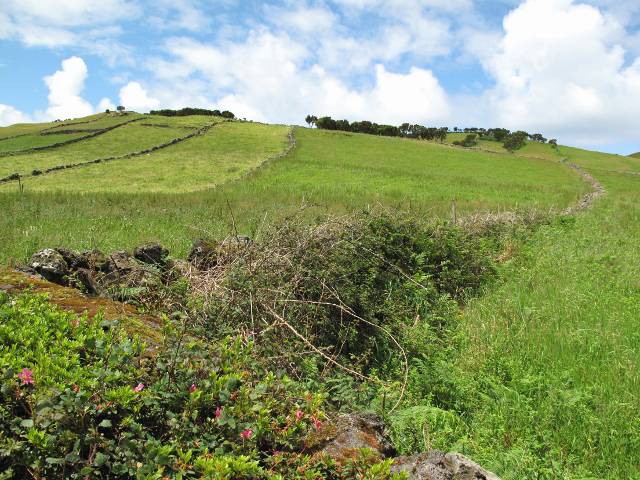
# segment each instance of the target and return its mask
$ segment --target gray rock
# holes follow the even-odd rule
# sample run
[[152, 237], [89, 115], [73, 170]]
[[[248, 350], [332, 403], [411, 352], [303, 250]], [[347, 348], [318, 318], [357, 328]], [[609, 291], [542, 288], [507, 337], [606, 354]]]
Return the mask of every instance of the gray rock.
[[169, 251], [158, 243], [147, 243], [134, 249], [134, 257], [141, 262], [153, 265], [162, 266], [166, 265], [166, 261]]
[[56, 248], [55, 250], [63, 257], [68, 266], [70, 270], [76, 270], [80, 268], [89, 268], [89, 264], [86, 258], [80, 253], [76, 251], [64, 248]]
[[501, 480], [496, 475], [486, 470], [466, 457], [458, 453], [445, 453], [434, 450], [429, 452], [410, 456], [405, 456], [396, 458], [391, 469], [391, 473], [399, 473], [403, 472], [408, 473], [408, 480]]
[[108, 266], [108, 258], [104, 253], [96, 249], [84, 251], [80, 254], [82, 258], [83, 265], [87, 265], [80, 268], [87, 268], [91, 270], [98, 271], [105, 271]]
[[67, 275], [69, 272], [68, 266], [63, 256], [55, 250], [48, 248], [35, 253], [32, 256], [29, 263], [29, 267], [46, 279], [52, 282], [62, 285], [67, 285]]
[[75, 271], [72, 277], [76, 284], [76, 287], [80, 288], [83, 292], [90, 295], [94, 295], [98, 294], [99, 290], [98, 284], [96, 280], [95, 272], [89, 269], [84, 268], [80, 268]]
[[194, 242], [191, 250], [188, 256], [188, 260], [191, 264], [200, 269], [206, 269], [211, 268], [217, 264], [218, 249], [218, 245], [213, 242], [203, 239], [199, 239]]

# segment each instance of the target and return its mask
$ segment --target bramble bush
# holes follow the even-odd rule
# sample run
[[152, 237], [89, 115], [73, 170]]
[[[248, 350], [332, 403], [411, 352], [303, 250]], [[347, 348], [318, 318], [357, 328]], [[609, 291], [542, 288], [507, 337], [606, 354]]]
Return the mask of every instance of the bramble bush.
[[316, 428], [324, 419], [321, 395], [308, 393], [284, 374], [268, 372], [253, 358], [251, 342], [228, 338], [212, 346], [184, 337], [169, 322], [165, 332], [167, 340], [153, 355], [145, 354], [144, 345], [127, 337], [120, 325], [96, 317], [91, 320], [61, 310], [47, 302], [46, 297], [26, 293], [16, 296], [0, 294], [0, 472], [0, 478], [129, 478], [146, 479], [175, 478], [247, 479], [322, 478], [390, 478], [387, 465], [365, 458], [340, 466], [322, 458], [312, 458], [302, 452], [303, 438], [310, 428]]

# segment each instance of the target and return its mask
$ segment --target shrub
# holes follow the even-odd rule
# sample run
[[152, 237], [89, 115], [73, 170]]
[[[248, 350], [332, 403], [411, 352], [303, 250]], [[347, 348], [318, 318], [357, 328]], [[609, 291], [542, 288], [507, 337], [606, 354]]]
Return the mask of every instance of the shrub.
[[[309, 427], [311, 417], [321, 418], [320, 396], [306, 393], [286, 376], [265, 371], [251, 356], [252, 345], [228, 338], [212, 348], [195, 341], [173, 340], [161, 347], [155, 357], [144, 357], [142, 344], [128, 338], [117, 324], [66, 313], [49, 304], [44, 297], [26, 294], [15, 297], [0, 295], [0, 368], [2, 383], [0, 394], [0, 469], [12, 478], [85, 478], [89, 476], [116, 478], [157, 478], [176, 475], [187, 478], [271, 478], [267, 468], [274, 464], [273, 451], [293, 452]], [[296, 465], [303, 460], [295, 453], [288, 454]], [[295, 412], [302, 411], [303, 418], [298, 422]], [[180, 339], [169, 329], [169, 338]]]

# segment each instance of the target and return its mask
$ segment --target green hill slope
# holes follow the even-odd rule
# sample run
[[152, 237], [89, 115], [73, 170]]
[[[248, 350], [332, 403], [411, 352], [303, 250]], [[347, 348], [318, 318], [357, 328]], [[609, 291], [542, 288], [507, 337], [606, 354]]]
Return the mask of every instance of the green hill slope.
[[640, 375], [638, 321], [640, 317], [640, 245], [640, 176], [609, 172], [629, 165], [624, 157], [564, 148], [571, 162], [584, 165], [603, 183], [608, 193], [587, 212], [576, 217], [575, 223], [551, 225], [538, 231], [518, 260], [504, 265], [501, 276], [506, 282], [472, 303], [465, 309], [464, 320], [470, 347], [458, 361], [460, 382], [473, 393], [468, 409], [463, 413], [469, 424], [466, 452], [512, 478], [597, 478], [616, 479], [640, 477], [639, 463], [628, 464], [628, 459], [640, 457], [640, 415]]
[[640, 152], [637, 153], [629, 155], [631, 156], [630, 157], [636, 158], [640, 158]]
[[[429, 215], [448, 215], [454, 201], [461, 216], [467, 212], [562, 207], [574, 202], [589, 188], [575, 172], [562, 165], [553, 149], [528, 156], [522, 151], [518, 155], [472, 150], [420, 141], [296, 128], [296, 147], [286, 158], [274, 158], [288, 147], [288, 127], [244, 122], [221, 123], [204, 132], [198, 129], [223, 121], [217, 117], [158, 117], [149, 115], [130, 118], [128, 123], [97, 136], [58, 147], [0, 157], [0, 178], [16, 173], [23, 176], [20, 185], [15, 181], [0, 184], [0, 207], [9, 214], [0, 219], [1, 238], [6, 247], [0, 254], [0, 260], [24, 258], [41, 245], [63, 244], [77, 248], [99, 247], [106, 250], [130, 246], [149, 239], [160, 240], [176, 252], [186, 253], [193, 238], [204, 232], [222, 237], [230, 231], [231, 210], [239, 229], [253, 233], [264, 220], [273, 221], [299, 210], [304, 204], [307, 217], [344, 212], [379, 204]], [[109, 127], [110, 117], [97, 117], [88, 122], [74, 121], [53, 130], [93, 126]], [[46, 170], [72, 164], [87, 164], [73, 168], [64, 168], [47, 174]], [[44, 175], [31, 176], [34, 170], [45, 171]], [[146, 154], [139, 151], [164, 147]], [[123, 158], [92, 163], [110, 157]], [[28, 242], [21, 236], [30, 230]]]
[[[265, 224], [279, 225], [284, 217], [298, 213], [310, 222], [332, 215], [378, 206], [408, 211], [419, 220], [434, 216], [448, 217], [454, 201], [459, 215], [529, 209], [558, 211], [574, 203], [592, 188], [568, 163], [577, 165], [597, 179], [608, 191], [589, 208], [500, 240], [497, 258], [498, 279], [459, 309], [455, 301], [447, 311], [424, 311], [424, 317], [408, 315], [407, 332], [420, 325], [406, 386], [405, 403], [387, 419], [395, 426], [404, 422], [416, 436], [410, 440], [421, 447], [425, 443], [463, 452], [507, 479], [535, 478], [602, 479], [640, 478], [640, 434], [640, 339], [637, 326], [640, 310], [640, 159], [530, 142], [515, 154], [505, 151], [499, 143], [483, 141], [473, 149], [420, 141], [243, 122], [227, 122], [215, 117], [164, 117], [131, 115], [128, 119], [98, 115], [61, 124], [22, 125], [0, 129], [0, 177], [19, 172], [22, 180], [0, 183], [0, 263], [23, 261], [40, 248], [56, 246], [114, 251], [157, 239], [177, 257], [185, 257], [194, 237], [222, 238], [237, 229], [259, 240]], [[356, 391], [360, 400], [360, 387], [339, 377], [336, 390]], [[385, 295], [367, 300], [367, 306], [393, 303]], [[35, 176], [31, 172], [71, 164], [83, 164]], [[58, 141], [74, 140], [91, 131], [100, 135], [57, 146]], [[20, 149], [51, 147], [21, 154]], [[381, 409], [375, 402], [362, 408]], [[415, 271], [406, 276], [413, 285]], [[369, 288], [358, 283], [353, 290]]]

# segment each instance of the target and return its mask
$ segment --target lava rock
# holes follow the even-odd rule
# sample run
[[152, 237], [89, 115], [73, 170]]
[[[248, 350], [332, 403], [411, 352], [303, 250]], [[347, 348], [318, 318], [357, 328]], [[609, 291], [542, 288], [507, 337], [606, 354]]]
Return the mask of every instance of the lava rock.
[[307, 449], [317, 454], [329, 456], [339, 463], [343, 463], [347, 460], [357, 458], [361, 449], [366, 448], [376, 452], [381, 459], [395, 455], [395, 449], [385, 434], [383, 421], [376, 414], [362, 413], [339, 416], [334, 422], [326, 423], [316, 432], [311, 433], [306, 440]]
[[64, 248], [56, 248], [55, 250], [63, 257], [68, 266], [71, 271], [76, 270], [80, 268], [89, 269], [89, 264], [86, 258], [80, 253], [76, 251]]
[[167, 257], [169, 253], [168, 250], [158, 243], [147, 243], [134, 249], [134, 257], [138, 260], [144, 263], [159, 266], [165, 266]]
[[107, 257], [104, 253], [96, 249], [85, 251], [84, 250], [81, 254], [83, 265], [87, 265], [80, 268], [87, 268], [91, 270], [98, 271], [106, 271], [108, 267], [109, 262]]
[[486, 470], [468, 458], [458, 453], [445, 453], [434, 450], [429, 452], [415, 455], [396, 458], [391, 468], [391, 473], [399, 473], [403, 472], [408, 473], [408, 480], [500, 480], [498, 476]]
[[64, 258], [60, 253], [53, 249], [48, 248], [35, 253], [32, 256], [29, 263], [29, 267], [47, 280], [62, 285], [67, 285], [67, 274], [70, 272], [68, 266]]

